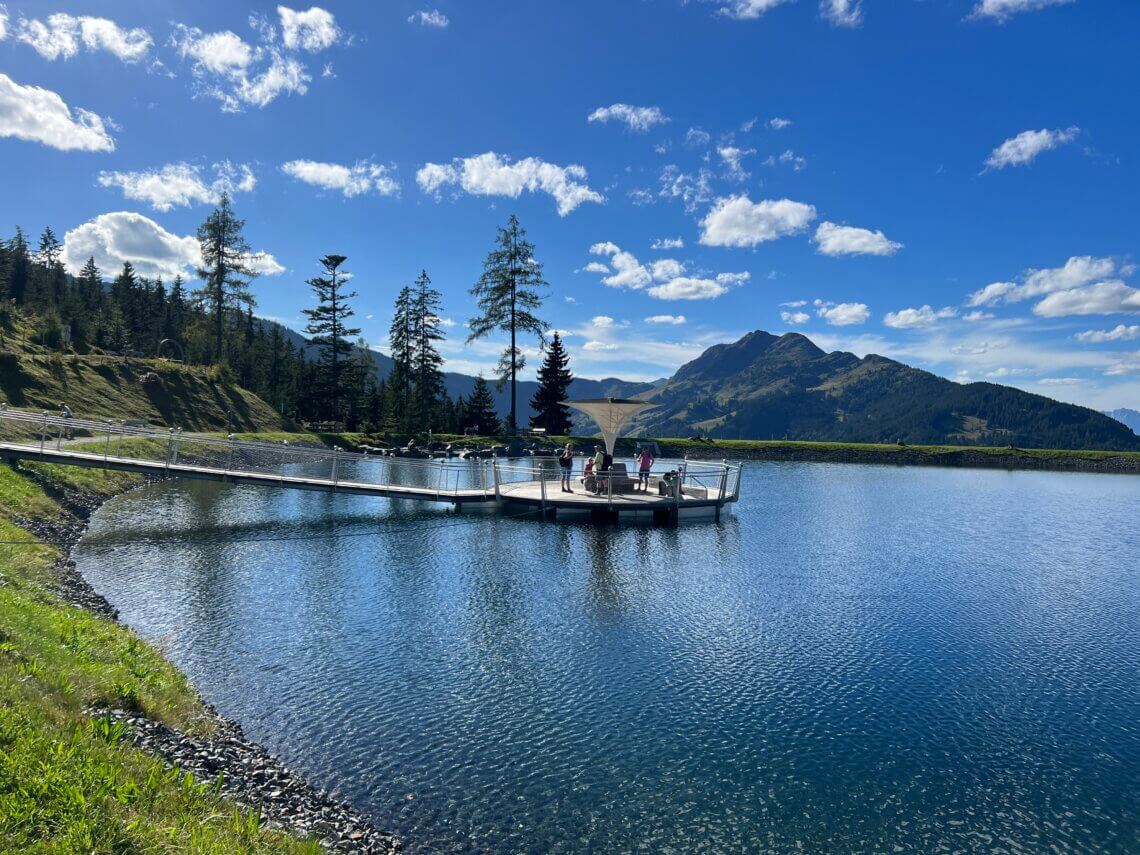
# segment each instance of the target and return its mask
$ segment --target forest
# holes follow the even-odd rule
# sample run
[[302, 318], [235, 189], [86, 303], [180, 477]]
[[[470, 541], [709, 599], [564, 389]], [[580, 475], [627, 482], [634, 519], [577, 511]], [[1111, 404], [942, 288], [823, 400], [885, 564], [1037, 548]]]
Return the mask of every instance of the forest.
[[523, 335], [538, 340], [544, 354], [529, 425], [564, 435], [571, 426], [566, 394], [573, 377], [566, 351], [557, 333], [547, 338], [548, 325], [539, 318], [547, 283], [523, 228], [514, 216], [501, 228], [478, 281], [470, 288], [480, 313], [469, 322], [469, 341], [502, 331], [511, 337], [495, 373], [495, 383], [511, 385], [511, 411], [501, 418], [486, 380], [479, 376], [469, 397], [450, 398], [444, 387], [441, 352], [443, 299], [425, 268], [413, 282], [396, 289], [388, 343], [393, 369], [381, 377], [372, 350], [353, 323], [356, 292], [349, 289], [348, 256], [330, 253], [319, 260], [321, 274], [306, 281], [316, 297], [316, 307], [302, 310], [308, 322], [301, 337], [276, 322], [257, 317], [253, 290], [257, 259], [243, 237], [244, 225], [225, 193], [197, 230], [201, 261], [189, 282], [180, 275], [169, 281], [140, 275], [128, 259], [119, 270], [102, 271], [90, 257], [77, 273], [64, 268], [61, 240], [46, 226], [34, 244], [20, 226], [0, 244], [0, 320], [9, 328], [16, 317], [42, 347], [63, 352], [172, 360], [208, 368], [216, 379], [249, 389], [297, 425], [335, 423], [345, 429], [379, 434], [476, 433], [486, 436], [517, 432], [515, 383], [526, 364], [521, 345]]

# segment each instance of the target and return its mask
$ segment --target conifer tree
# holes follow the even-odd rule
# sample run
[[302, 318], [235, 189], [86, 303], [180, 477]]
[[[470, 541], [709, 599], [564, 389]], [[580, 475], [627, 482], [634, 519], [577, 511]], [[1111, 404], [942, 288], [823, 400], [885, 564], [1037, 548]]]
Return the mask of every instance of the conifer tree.
[[390, 328], [389, 344], [393, 366], [388, 385], [398, 429], [403, 429], [409, 426], [412, 401], [413, 365], [415, 347], [413, 316], [414, 311], [411, 288], [405, 285], [399, 292], [395, 301], [393, 318]]
[[477, 300], [479, 315], [470, 320], [468, 342], [482, 338], [496, 331], [509, 332], [510, 340], [496, 369], [499, 387], [509, 381], [511, 390], [508, 429], [513, 434], [517, 428], [517, 375], [525, 366], [525, 359], [519, 346], [519, 337], [528, 333], [537, 336], [542, 344], [547, 324], [535, 315], [542, 305], [541, 289], [549, 284], [543, 279], [542, 266], [535, 258], [534, 245], [525, 239], [526, 232], [512, 213], [506, 228], [500, 228], [496, 240], [497, 246], [488, 253], [480, 279], [470, 291]]
[[214, 359], [219, 362], [224, 359], [224, 325], [226, 312], [257, 304], [248, 287], [257, 274], [253, 266], [253, 253], [242, 235], [244, 220], [236, 218], [230, 204], [228, 194], [223, 192], [215, 209], [198, 228], [197, 235], [201, 247], [202, 265], [196, 270], [204, 285], [196, 294], [204, 303], [214, 322]]
[[500, 432], [500, 423], [495, 407], [495, 403], [485, 379], [480, 373], [476, 378], [472, 392], [466, 404], [463, 428], [474, 427], [481, 436], [494, 435]]
[[345, 293], [342, 289], [346, 278], [346, 272], [339, 269], [347, 257], [339, 255], [328, 255], [320, 260], [325, 275], [307, 280], [317, 296], [318, 304], [315, 308], [302, 311], [310, 319], [305, 331], [309, 334], [311, 343], [319, 347], [323, 390], [327, 397], [332, 415], [339, 418], [342, 413], [342, 404], [347, 390], [342, 371], [344, 360], [353, 352], [352, 337], [360, 334], [360, 328], [347, 327], [346, 323], [354, 314], [347, 301], [357, 296], [356, 292]]
[[444, 394], [443, 376], [441, 368], [443, 361], [436, 343], [444, 338], [441, 328], [441, 294], [431, 287], [431, 281], [424, 269], [415, 282], [412, 293], [414, 349], [412, 363], [414, 382], [415, 408], [421, 430], [427, 431], [432, 428], [432, 419]]
[[26, 302], [30, 275], [31, 261], [27, 241], [21, 229], [17, 226], [16, 231], [8, 246], [8, 294], [18, 305], [22, 305]]
[[569, 358], [558, 332], [555, 331], [545, 354], [544, 361], [538, 373], [539, 387], [530, 403], [535, 412], [530, 421], [530, 426], [544, 428], [549, 435], [568, 435], [572, 424], [569, 409], [564, 403], [568, 398], [568, 389], [573, 380], [573, 374], [568, 368]]
[[103, 277], [92, 256], [86, 262], [80, 273], [79, 280], [79, 288], [81, 304], [86, 311], [90, 312], [96, 309], [101, 305], [103, 294]]

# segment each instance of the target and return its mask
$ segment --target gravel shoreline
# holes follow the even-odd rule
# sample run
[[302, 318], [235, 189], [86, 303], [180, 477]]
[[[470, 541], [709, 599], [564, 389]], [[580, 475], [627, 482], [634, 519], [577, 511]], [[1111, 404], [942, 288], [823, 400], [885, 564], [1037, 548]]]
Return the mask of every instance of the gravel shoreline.
[[[309, 783], [257, 743], [246, 738], [239, 724], [222, 717], [213, 706], [200, 699], [213, 731], [207, 738], [186, 734], [156, 721], [122, 710], [88, 709], [92, 717], [107, 716], [126, 725], [126, 737], [139, 749], [161, 757], [168, 766], [192, 773], [201, 784], [221, 780], [219, 794], [247, 808], [257, 810], [265, 824], [316, 840], [327, 850], [375, 855], [402, 851], [399, 838], [375, 827], [356, 810]], [[118, 612], [79, 572], [70, 553], [86, 531], [90, 517], [107, 500], [60, 489], [40, 481], [40, 486], [69, 513], [65, 520], [19, 519], [17, 523], [40, 539], [61, 546], [65, 551], [56, 568], [56, 581], [50, 588], [65, 601], [119, 623]], [[149, 479], [143, 486], [160, 479]]]

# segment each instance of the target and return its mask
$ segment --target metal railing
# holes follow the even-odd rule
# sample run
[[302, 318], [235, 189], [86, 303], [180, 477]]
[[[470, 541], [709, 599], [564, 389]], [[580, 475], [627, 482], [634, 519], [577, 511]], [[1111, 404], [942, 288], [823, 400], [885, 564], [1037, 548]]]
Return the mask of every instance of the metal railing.
[[[245, 473], [267, 478], [299, 480], [336, 489], [342, 486], [407, 490], [410, 497], [448, 501], [477, 498], [538, 500], [543, 507], [562, 497], [559, 488], [562, 473], [556, 457], [465, 459], [453, 458], [420, 459], [351, 452], [329, 447], [185, 432], [176, 428], [157, 428], [129, 420], [107, 420], [67, 417], [0, 405], [0, 443], [57, 459], [62, 452], [89, 465], [137, 462], [160, 466], [166, 471], [206, 470], [225, 475]], [[589, 489], [605, 497], [608, 507], [644, 495], [672, 500], [675, 505], [696, 501], [721, 505], [739, 498], [741, 466], [727, 462], [662, 460], [655, 463], [643, 492], [637, 491], [640, 479], [632, 460], [625, 470], [584, 473], [587, 457], [579, 457], [570, 471], [575, 492]]]

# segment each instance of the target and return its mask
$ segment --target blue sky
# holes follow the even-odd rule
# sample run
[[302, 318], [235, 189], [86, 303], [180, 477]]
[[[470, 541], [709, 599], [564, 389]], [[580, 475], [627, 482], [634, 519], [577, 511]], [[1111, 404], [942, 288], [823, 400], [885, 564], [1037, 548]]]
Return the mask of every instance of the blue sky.
[[449, 368], [490, 371], [501, 343], [462, 344], [473, 284], [499, 224], [515, 212], [527, 228], [552, 285], [545, 318], [566, 334], [575, 370], [586, 377], [660, 378], [709, 345], [757, 329], [803, 332], [825, 348], [881, 353], [959, 380], [989, 379], [1095, 407], [1140, 406], [1140, 280], [1136, 263], [1140, 68], [1134, 59], [1140, 4], [1099, 0], [610, 0], [606, 2], [326, 2], [320, 6], [151, 0], [6, 2], [0, 10], [0, 233], [10, 235], [17, 223], [36, 236], [46, 223], [66, 238], [66, 259], [78, 266], [92, 253], [110, 275], [125, 256], [166, 277], [193, 264], [193, 234], [221, 186], [229, 188], [265, 271], [255, 287], [261, 313], [298, 327], [318, 257], [332, 251], [349, 256], [364, 335], [383, 350], [394, 292], [426, 267], [445, 298]]

